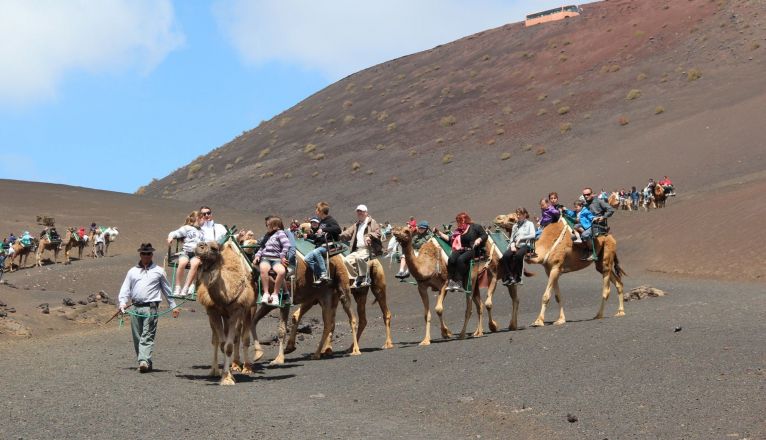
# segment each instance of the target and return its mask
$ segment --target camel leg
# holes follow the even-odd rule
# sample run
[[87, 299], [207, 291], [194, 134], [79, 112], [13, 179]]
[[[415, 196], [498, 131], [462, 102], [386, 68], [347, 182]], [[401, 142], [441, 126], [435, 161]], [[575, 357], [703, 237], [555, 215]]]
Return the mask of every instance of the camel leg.
[[[366, 327], [367, 322], [366, 313], [366, 304], [368, 288], [364, 287], [366, 288], [358, 289], [354, 292], [354, 298], [356, 303], [357, 309], [357, 318], [358, 326], [356, 334], [357, 334], [357, 344], [363, 332]], [[353, 351], [353, 346], [346, 351], [351, 352]]]
[[243, 326], [239, 325], [238, 327], [232, 330], [234, 333], [234, 339], [232, 359], [231, 365], [230, 369], [235, 372], [241, 372], [243, 367], [243, 360], [241, 356], [240, 349], [240, 344], [242, 339], [241, 334]]
[[493, 277], [493, 279], [491, 280], [487, 290], [487, 298], [484, 305], [487, 311], [488, 317], [488, 324], [490, 332], [494, 332], [498, 331], [498, 327], [497, 322], [493, 319], [492, 314], [493, 302], [493, 298], [497, 284], [498, 277]]
[[477, 327], [474, 333], [473, 332], [473, 337], [478, 337], [483, 336], [483, 312], [481, 298], [480, 294], [480, 289], [477, 282], [472, 295], [472, 299], [477, 311], [478, 319]]
[[288, 307], [284, 307], [279, 309], [280, 315], [280, 320], [278, 328], [279, 346], [277, 355], [270, 365], [279, 365], [284, 364], [285, 354], [284, 350], [287, 333], [287, 322], [289, 318], [290, 312]]
[[225, 343], [223, 344], [224, 352], [224, 362], [220, 384], [221, 385], [234, 385], [235, 381], [231, 369], [231, 365], [234, 348], [234, 342], [241, 318], [241, 310], [234, 310], [226, 320], [224, 324], [224, 329]]
[[512, 316], [511, 321], [509, 325], [510, 330], [518, 330], [518, 314], [519, 304], [518, 293], [517, 288], [518, 290], [518, 285], [508, 286], [509, 293], [511, 297], [512, 301]]
[[618, 304], [619, 304], [617, 313], [614, 315], [617, 317], [625, 316], [624, 304], [623, 297], [623, 284], [620, 278], [613, 273], [613, 271], [610, 271], [610, 279], [614, 284], [617, 291], [618, 300]]
[[[320, 300], [320, 305], [322, 310], [323, 326], [323, 333], [316, 351], [311, 358], [316, 360], [321, 358], [321, 355], [324, 348], [329, 342], [330, 337], [334, 320], [334, 315], [331, 311], [331, 299], [326, 297]], [[297, 326], [297, 322], [294, 321], [294, 325]], [[303, 304], [300, 309], [303, 310]]]
[[437, 298], [437, 302], [435, 306], [435, 310], [440, 321], [440, 326], [441, 334], [444, 339], [448, 339], [452, 337], [452, 334], [448, 328], [445, 322], [443, 315], [443, 309], [444, 311], [443, 303], [446, 296], [446, 290], [447, 282], [445, 282], [441, 289], [439, 294]]
[[296, 339], [298, 326], [303, 315], [304, 315], [309, 311], [313, 304], [309, 303], [303, 303], [292, 315], [292, 320], [289, 337], [287, 343], [285, 350], [286, 355], [296, 350]]
[[382, 348], [385, 349], [389, 349], [394, 348], [391, 331], [391, 321], [392, 315], [388, 307], [385, 288], [373, 285], [372, 288], [379, 305], [384, 321], [386, 336], [386, 340]]
[[563, 304], [563, 298], [560, 292], [558, 278], [554, 282], [553, 287], [555, 295], [555, 298], [559, 306], [560, 311], [558, 319], [554, 323], [554, 325], [562, 325], [566, 322]]
[[428, 285], [419, 284], [418, 287], [419, 294], [420, 294], [424, 309], [425, 330], [425, 334], [424, 338], [419, 345], [423, 346], [430, 345], [431, 341], [430, 333], [431, 317], [429, 300], [428, 295]]
[[264, 354], [262, 347], [258, 339], [257, 332], [257, 325], [259, 321], [269, 313], [271, 309], [265, 306], [259, 306], [256, 310], [255, 314], [251, 323], [251, 331], [253, 342], [254, 347], [253, 362], [254, 363], [261, 359]]
[[559, 275], [559, 267], [555, 267], [551, 269], [546, 268], [546, 272], [548, 273], [548, 280], [546, 288], [542, 298], [541, 305], [541, 309], [537, 319], [533, 322], [532, 326], [544, 326], [544, 318], [546, 307], [550, 299], [551, 293], [553, 290], [553, 286]]
[[211, 341], [213, 348], [213, 359], [209, 376], [216, 377], [220, 376], [218, 357], [220, 340], [223, 333], [223, 329], [220, 315], [209, 310], [208, 313], [208, 317], [212, 332]]
[[463, 326], [459, 335], [459, 339], [464, 339], [465, 337], [467, 325], [470, 318], [472, 312], [472, 308], [471, 301], [473, 295], [472, 294], [466, 294], [466, 306], [464, 322]]
[[597, 314], [594, 319], [603, 319], [604, 308], [610, 294], [611, 288], [610, 282], [611, 268], [606, 266], [603, 268], [602, 279], [602, 298], [599, 310]]
[[[350, 291], [341, 289], [340, 300], [344, 310], [348, 317], [350, 327], [352, 334], [352, 346], [350, 356], [361, 355], [361, 352], [359, 348], [357, 332], [357, 318], [353, 314], [351, 307]], [[334, 317], [335, 313], [335, 307], [332, 311], [333, 315], [333, 325], [335, 321]]]

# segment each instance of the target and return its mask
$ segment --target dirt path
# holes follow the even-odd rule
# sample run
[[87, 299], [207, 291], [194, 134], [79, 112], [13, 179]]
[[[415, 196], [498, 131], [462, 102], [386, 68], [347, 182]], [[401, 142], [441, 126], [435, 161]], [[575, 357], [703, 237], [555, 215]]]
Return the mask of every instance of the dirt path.
[[[598, 282], [591, 273], [568, 275], [562, 283], [567, 307], [567, 326], [496, 333], [482, 338], [434, 343], [426, 348], [416, 346], [423, 333], [419, 301], [411, 285], [394, 285], [391, 291], [396, 349], [388, 351], [375, 349], [384, 343], [379, 311], [372, 305], [371, 324], [361, 343], [366, 352], [360, 357], [341, 356], [314, 362], [304, 357], [315, 348], [316, 336], [310, 334], [282, 368], [261, 367], [253, 377], [239, 376], [237, 387], [220, 387], [207, 377], [210, 355], [209, 332], [203, 312], [185, 312], [179, 320], [164, 319], [160, 325], [155, 374], [140, 375], [135, 371], [128, 328], [110, 327], [103, 331], [45, 338], [34, 343], [0, 344], [3, 397], [0, 402], [5, 438], [210, 438], [253, 438], [268, 434], [294, 438], [436, 438], [747, 438], [765, 438], [766, 428], [763, 419], [766, 352], [762, 338], [763, 286], [653, 279], [651, 283], [670, 292], [670, 296], [627, 303], [626, 318], [590, 321], [597, 307]], [[543, 279], [529, 280], [522, 295], [521, 323], [531, 323], [537, 310]], [[448, 322], [454, 332], [462, 321], [463, 300], [455, 294], [447, 300]], [[510, 301], [503, 292], [495, 302], [502, 325], [507, 323]], [[341, 340], [335, 343], [336, 350], [347, 347], [347, 327], [338, 323]], [[267, 340], [276, 321], [269, 318], [260, 335]], [[579, 421], [569, 424], [567, 414], [576, 415]], [[613, 313], [617, 305], [613, 298], [607, 311]], [[648, 280], [630, 279], [629, 287]], [[268, 347], [266, 358], [273, 356], [275, 349]]]

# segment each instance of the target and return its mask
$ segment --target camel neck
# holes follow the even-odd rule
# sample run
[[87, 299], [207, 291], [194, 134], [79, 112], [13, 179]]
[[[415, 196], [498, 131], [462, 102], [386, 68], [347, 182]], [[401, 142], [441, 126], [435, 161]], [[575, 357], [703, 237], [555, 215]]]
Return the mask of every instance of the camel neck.
[[413, 277], [418, 281], [424, 280], [427, 276], [422, 272], [420, 265], [421, 261], [420, 257], [415, 255], [413, 246], [411, 240], [407, 243], [403, 243], [402, 248], [405, 258], [405, 262], [409, 270]]

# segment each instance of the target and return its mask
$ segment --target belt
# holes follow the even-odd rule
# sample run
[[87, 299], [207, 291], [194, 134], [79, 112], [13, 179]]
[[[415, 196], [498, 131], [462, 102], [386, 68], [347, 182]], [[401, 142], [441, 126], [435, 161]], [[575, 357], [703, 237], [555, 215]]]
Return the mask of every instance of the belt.
[[156, 307], [158, 306], [160, 302], [158, 301], [155, 301], [151, 302], [140, 302], [137, 303], [135, 302], [131, 304], [135, 307]]

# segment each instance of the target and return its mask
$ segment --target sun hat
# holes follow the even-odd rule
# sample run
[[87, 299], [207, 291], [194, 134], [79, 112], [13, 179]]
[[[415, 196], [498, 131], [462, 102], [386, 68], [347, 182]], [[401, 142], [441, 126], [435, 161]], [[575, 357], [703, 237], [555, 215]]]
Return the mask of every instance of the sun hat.
[[152, 247], [151, 243], [141, 243], [140, 247], [136, 250], [140, 253], [144, 253], [153, 252], [156, 250]]

